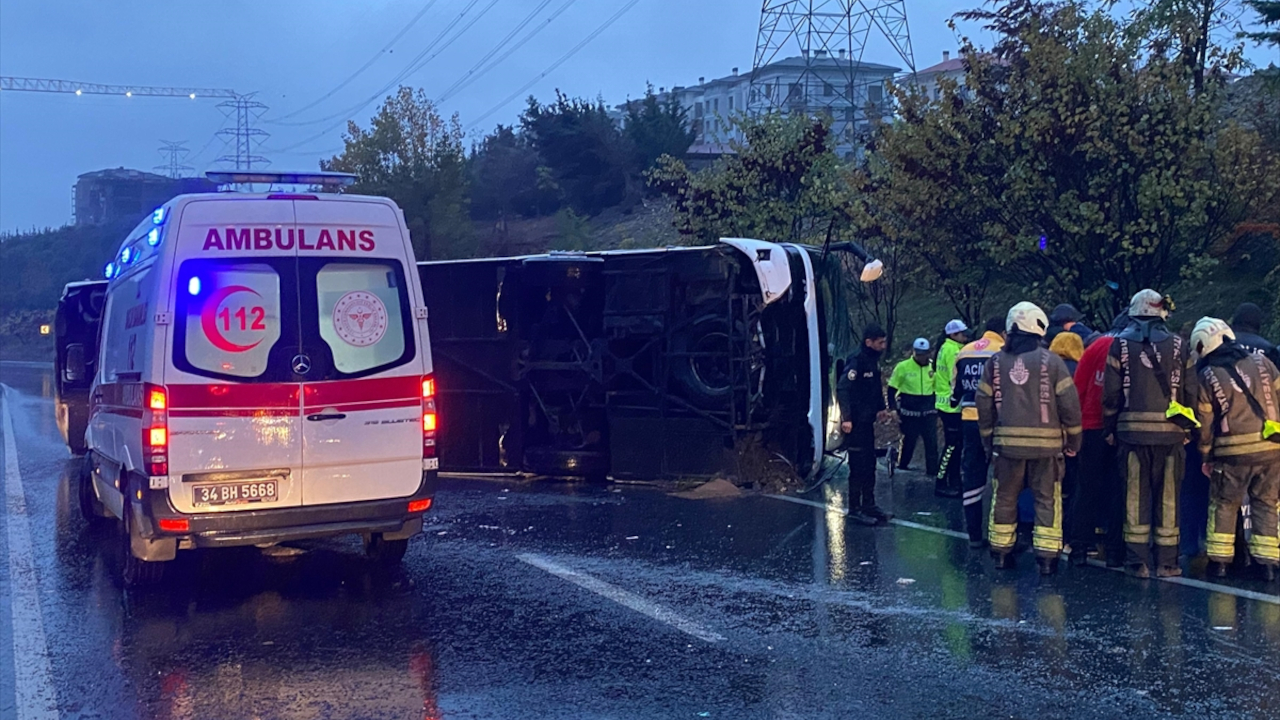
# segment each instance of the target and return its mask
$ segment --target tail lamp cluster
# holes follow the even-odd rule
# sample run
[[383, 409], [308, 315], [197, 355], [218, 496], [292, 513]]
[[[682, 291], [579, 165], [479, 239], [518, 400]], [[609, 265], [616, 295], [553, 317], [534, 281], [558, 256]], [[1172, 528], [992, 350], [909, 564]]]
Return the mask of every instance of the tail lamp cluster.
[[432, 377], [428, 376], [422, 379], [422, 422], [423, 438], [422, 455], [423, 459], [437, 458], [437, 445], [436, 441], [438, 424], [435, 397], [435, 382]]
[[143, 409], [142, 436], [143, 453], [148, 476], [163, 476], [168, 474], [168, 450], [167, 397], [165, 388], [148, 384], [144, 386], [144, 394], [145, 404]]

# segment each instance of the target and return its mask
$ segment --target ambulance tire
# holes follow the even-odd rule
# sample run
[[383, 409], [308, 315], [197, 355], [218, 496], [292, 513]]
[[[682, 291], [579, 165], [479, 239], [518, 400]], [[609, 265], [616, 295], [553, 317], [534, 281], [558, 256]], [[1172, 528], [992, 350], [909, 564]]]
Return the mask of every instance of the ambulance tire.
[[381, 533], [375, 533], [368, 536], [365, 541], [365, 551], [368, 558], [381, 566], [392, 567], [399, 565], [407, 551], [409, 539], [389, 540], [385, 539]]
[[82, 518], [87, 524], [92, 525], [99, 523], [101, 519], [108, 516], [106, 509], [97, 497], [92, 486], [92, 479], [93, 465], [91, 453], [85, 453], [77, 479], [77, 493], [78, 503]]
[[135, 557], [132, 551], [132, 523], [130, 519], [131, 514], [126, 503], [125, 518], [121, 522], [121, 547], [123, 560], [122, 579], [126, 587], [144, 587], [157, 584], [162, 579], [166, 567], [168, 563], [164, 561], [154, 562], [145, 561]]

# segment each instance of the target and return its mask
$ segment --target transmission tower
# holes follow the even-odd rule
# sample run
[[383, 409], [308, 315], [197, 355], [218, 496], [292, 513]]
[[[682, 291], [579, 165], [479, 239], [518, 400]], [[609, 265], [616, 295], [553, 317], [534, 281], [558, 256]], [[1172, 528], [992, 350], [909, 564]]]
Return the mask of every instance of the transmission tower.
[[233, 169], [247, 171], [253, 169], [255, 165], [264, 167], [270, 164], [270, 160], [257, 153], [260, 145], [269, 133], [253, 126], [269, 107], [253, 98], [256, 93], [249, 93], [221, 103], [217, 106], [229, 120], [234, 118], [235, 128], [225, 127], [217, 132], [217, 136], [223, 138], [226, 145], [224, 153], [215, 162], [235, 165]]
[[833, 129], [848, 138], [855, 127], [866, 122], [864, 110], [868, 102], [867, 87], [883, 75], [870, 76], [862, 66], [868, 41], [882, 36], [903, 63], [907, 72], [914, 74], [915, 66], [904, 0], [763, 0], [747, 109], [754, 114], [775, 111], [810, 114], [835, 106], [852, 109], [834, 118]]
[[185, 141], [179, 142], [161, 140], [163, 146], [158, 150], [163, 157], [167, 158], [167, 163], [152, 168], [163, 173], [172, 178], [189, 177], [194, 171], [193, 167], [184, 163], [185, 159], [190, 153], [189, 149], [185, 147]]

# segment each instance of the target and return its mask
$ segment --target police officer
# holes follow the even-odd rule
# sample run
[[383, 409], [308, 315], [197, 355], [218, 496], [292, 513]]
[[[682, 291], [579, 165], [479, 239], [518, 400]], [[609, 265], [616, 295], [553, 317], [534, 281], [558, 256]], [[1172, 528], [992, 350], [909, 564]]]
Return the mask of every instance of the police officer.
[[1263, 311], [1255, 303], [1242, 303], [1237, 307], [1231, 322], [1231, 329], [1235, 336], [1235, 344], [1247, 351], [1264, 356], [1274, 364], [1280, 366], [1280, 349], [1260, 335], [1263, 318]]
[[952, 380], [956, 356], [968, 340], [968, 328], [962, 320], [954, 319], [946, 324], [944, 330], [946, 337], [939, 348], [934, 362], [936, 406], [943, 428], [945, 447], [942, 454], [935, 483], [935, 495], [947, 498], [957, 498], [961, 496], [961, 479], [960, 468], [962, 437], [961, 410], [952, 404]]
[[[1123, 527], [1126, 549], [1126, 571], [1134, 577], [1149, 578], [1153, 562], [1159, 578], [1182, 575], [1178, 562], [1179, 542], [1179, 498], [1185, 460], [1184, 445], [1188, 440], [1188, 431], [1197, 426], [1193, 411], [1187, 406], [1195, 404], [1194, 372], [1190, 372], [1188, 348], [1180, 336], [1170, 332], [1165, 324], [1173, 302], [1151, 289], [1143, 289], [1131, 299], [1128, 324], [1110, 346], [1104, 381], [1104, 426], [1109, 442], [1116, 444], [1119, 471], [1125, 487], [1125, 513]], [[1151, 547], [1153, 525], [1156, 551], [1153, 559]]]
[[982, 507], [989, 469], [988, 449], [984, 447], [979, 429], [976, 393], [988, 360], [1004, 346], [1005, 318], [996, 317], [987, 320], [982, 337], [964, 346], [956, 358], [953, 381], [952, 404], [960, 406], [963, 432], [962, 451], [963, 503], [965, 521], [971, 548], [979, 549], [985, 545], [986, 528], [982, 515]]
[[908, 469], [918, 440], [924, 439], [926, 474], [936, 477], [938, 470], [936, 408], [934, 373], [931, 363], [929, 340], [918, 337], [913, 344], [913, 355], [896, 365], [888, 383], [888, 406], [891, 411], [897, 411], [900, 417], [900, 425], [903, 436], [898, 468], [904, 470]]
[[1246, 496], [1250, 500], [1252, 529], [1248, 549], [1264, 580], [1273, 582], [1280, 559], [1280, 542], [1277, 531], [1277, 505], [1280, 501], [1280, 408], [1276, 399], [1280, 394], [1280, 370], [1261, 354], [1255, 354], [1236, 344], [1234, 331], [1221, 320], [1205, 317], [1196, 324], [1191, 337], [1191, 346], [1200, 358], [1196, 366], [1199, 382], [1197, 409], [1202, 423], [1196, 436], [1204, 462], [1202, 470], [1210, 479], [1210, 499], [1206, 548], [1210, 561], [1208, 575], [1223, 578], [1235, 554], [1235, 527], [1241, 504]]
[[844, 447], [849, 455], [849, 516], [853, 521], [866, 525], [884, 525], [892, 517], [877, 507], [875, 499], [876, 465], [874, 427], [875, 421], [887, 419], [889, 413], [885, 404], [879, 361], [887, 346], [886, 332], [879, 325], [872, 323], [863, 330], [863, 346], [845, 362], [843, 373], [837, 384], [837, 398], [841, 412], [841, 430], [845, 436]]
[[1006, 345], [987, 361], [976, 395], [980, 432], [985, 449], [993, 454], [994, 472], [989, 538], [997, 569], [1013, 569], [1016, 561], [1013, 551], [1016, 533], [1018, 495], [1028, 484], [1034, 496], [1035, 514], [1033, 544], [1041, 574], [1055, 574], [1063, 542], [1062, 480], [1064, 473], [1064, 454], [1073, 456], [1081, 449], [1081, 416], [1078, 393], [1062, 359], [1041, 346], [1049, 322], [1042, 309], [1031, 303], [1021, 302], [1011, 308], [1006, 321]]

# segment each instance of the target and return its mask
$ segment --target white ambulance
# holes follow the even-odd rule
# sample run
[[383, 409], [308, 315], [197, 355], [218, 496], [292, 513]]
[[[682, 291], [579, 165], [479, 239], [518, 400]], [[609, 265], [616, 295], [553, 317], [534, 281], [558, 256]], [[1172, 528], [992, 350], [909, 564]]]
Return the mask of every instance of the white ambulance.
[[[381, 562], [398, 563], [431, 504], [437, 467], [434, 388], [424, 300], [402, 211], [389, 199], [329, 193], [221, 193], [181, 195], [158, 208], [129, 235], [105, 271], [108, 281], [86, 436], [87, 453], [78, 493], [85, 516], [120, 518], [125, 546], [124, 579], [130, 583], [155, 581], [179, 549], [244, 545], [268, 546], [282, 541], [347, 534], [362, 534], [367, 554]], [[355, 176], [332, 173], [209, 173], [220, 184], [263, 183], [315, 186], [350, 184]]]

